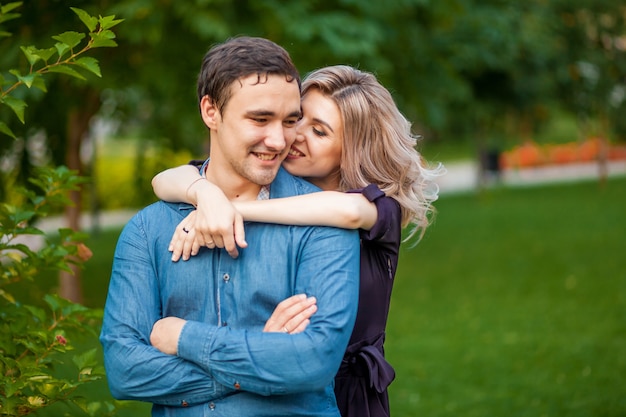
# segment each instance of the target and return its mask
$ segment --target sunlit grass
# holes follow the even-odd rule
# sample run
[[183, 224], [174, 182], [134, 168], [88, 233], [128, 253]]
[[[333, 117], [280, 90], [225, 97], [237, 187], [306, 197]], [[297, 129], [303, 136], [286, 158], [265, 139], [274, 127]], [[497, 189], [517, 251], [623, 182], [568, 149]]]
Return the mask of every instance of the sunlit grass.
[[424, 241], [415, 249], [403, 251], [393, 299], [386, 352], [397, 371], [397, 378], [390, 390], [393, 413], [396, 417], [425, 416], [624, 416], [626, 411], [626, 261], [621, 253], [626, 245], [623, 226], [626, 222], [626, 180], [620, 178], [603, 187], [595, 183], [539, 188], [492, 191], [481, 195], [444, 196], [438, 204], [439, 216]]

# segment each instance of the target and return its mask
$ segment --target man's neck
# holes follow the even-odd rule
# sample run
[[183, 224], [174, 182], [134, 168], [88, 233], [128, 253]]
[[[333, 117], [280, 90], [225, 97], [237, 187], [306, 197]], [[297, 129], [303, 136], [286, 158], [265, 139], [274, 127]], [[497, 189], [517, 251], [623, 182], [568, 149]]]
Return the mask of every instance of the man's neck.
[[218, 167], [209, 163], [206, 170], [206, 178], [212, 183], [219, 187], [229, 200], [234, 201], [253, 201], [257, 199], [262, 186], [251, 182], [250, 181], [235, 174], [228, 174], [224, 171], [216, 172], [214, 171], [219, 171]]

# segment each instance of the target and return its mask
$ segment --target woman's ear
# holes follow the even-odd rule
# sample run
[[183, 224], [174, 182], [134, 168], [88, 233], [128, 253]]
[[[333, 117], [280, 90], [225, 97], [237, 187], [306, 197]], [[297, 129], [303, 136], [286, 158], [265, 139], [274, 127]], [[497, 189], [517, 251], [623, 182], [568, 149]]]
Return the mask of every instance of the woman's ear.
[[200, 105], [200, 109], [202, 118], [205, 124], [208, 128], [213, 130], [217, 129], [218, 123], [220, 116], [219, 111], [209, 96], [205, 95], [201, 100]]

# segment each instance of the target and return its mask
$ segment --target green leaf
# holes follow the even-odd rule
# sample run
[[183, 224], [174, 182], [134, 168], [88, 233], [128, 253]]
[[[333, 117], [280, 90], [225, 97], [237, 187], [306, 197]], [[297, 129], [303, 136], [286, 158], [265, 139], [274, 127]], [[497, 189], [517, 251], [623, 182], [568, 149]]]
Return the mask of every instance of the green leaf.
[[0, 121], [0, 132], [15, 139], [17, 139], [17, 137], [15, 135], [11, 130], [4, 122]]
[[93, 365], [97, 364], [97, 348], [93, 348], [79, 355], [75, 355], [72, 359], [73, 363], [77, 366], [79, 370], [83, 371], [82, 370], [88, 367], [92, 367]]
[[68, 31], [61, 34], [53, 36], [52, 38], [58, 41], [67, 45], [71, 49], [78, 45], [85, 37], [85, 33], [80, 33], [73, 31]]
[[47, 295], [44, 295], [44, 300], [50, 307], [52, 311], [57, 311], [59, 310], [61, 306], [59, 298], [57, 296], [49, 294], [45, 294]]
[[31, 73], [23, 76], [16, 70], [10, 70], [9, 72], [15, 76], [18, 80], [24, 84], [29, 88], [31, 88], [31, 87], [34, 82], [36, 78], [40, 76], [40, 74], [36, 73]]
[[39, 76], [34, 79], [33, 86], [34, 87], [44, 92], [47, 92], [47, 88], [44, 80], [43, 77]]
[[15, 303], [15, 298], [10, 294], [4, 291], [4, 290], [0, 288], [0, 296], [11, 303]]
[[40, 57], [45, 61], [47, 62], [53, 54], [57, 51], [56, 48], [49, 48], [47, 49], [38, 49], [37, 52]]
[[36, 54], [32, 52], [37, 49], [33, 46], [29, 46], [27, 47], [21, 46], [20, 48], [26, 57], [30, 65], [33, 66], [40, 60], [40, 57]]
[[115, 39], [115, 34], [111, 31], [103, 31], [103, 32], [91, 34], [92, 42], [91, 46], [94, 48], [101, 47], [113, 47], [118, 46], [116, 42], [111, 39]]
[[104, 47], [115, 47], [118, 45], [115, 41], [107, 39], [99, 39], [93, 41], [92, 46], [93, 48]]
[[66, 52], [70, 50], [70, 48], [67, 44], [60, 42], [59, 42], [55, 44], [55, 47], [58, 53], [60, 59], [61, 58], [65, 55]]
[[23, 125], [25, 123], [24, 118], [24, 110], [27, 105], [23, 100], [15, 98], [11, 96], [4, 96], [0, 101], [1, 102], [7, 105], [14, 111], [18, 118]]
[[81, 74], [72, 68], [67, 65], [63, 64], [60, 65], [52, 66], [48, 68], [48, 72], [59, 73], [69, 75], [82, 80], [86, 80], [86, 78]]
[[99, 22], [102, 28], [102, 29], [106, 30], [111, 28], [122, 22], [123, 22], [124, 19], [119, 19], [115, 20], [115, 15], [111, 15], [111, 16], [100, 17]]
[[20, 14], [16, 13], [8, 13], [6, 14], [0, 14], [0, 23], [1, 23], [18, 18], [19, 16], [20, 18]]
[[[13, 394], [17, 392], [19, 389], [19, 385], [17, 384], [11, 383], [11, 381], [7, 380], [5, 382], [6, 384], [4, 388], [4, 394], [6, 397], [8, 399], [13, 396]], [[11, 410], [9, 409], [7, 409], [2, 411], [7, 412]], [[18, 399], [13, 399], [16, 400]]]
[[7, 3], [6, 5], [0, 6], [0, 13], [5, 14], [21, 6], [23, 2], [19, 1], [20, 2], [15, 2]]
[[9, 37], [13, 35], [9, 32], [4, 31], [0, 31], [0, 38], [3, 37]]
[[47, 62], [50, 57], [56, 52], [55, 48], [41, 49], [35, 48], [34, 46], [30, 46], [26, 47], [22, 46], [20, 48], [26, 57], [32, 67], [34, 65], [40, 60]]
[[81, 9], [73, 7], [70, 7], [71, 10], [75, 12], [80, 19], [86, 26], [89, 30], [90, 32], [94, 32], [95, 31], [97, 26], [98, 20], [97, 18], [90, 15], [88, 13]]
[[83, 57], [74, 61], [75, 64], [91, 72], [101, 78], [101, 73], [98, 61], [94, 58], [88, 57]]
[[46, 321], [46, 313], [43, 309], [36, 307], [28, 305], [26, 305], [22, 306], [27, 309], [32, 315], [35, 318], [40, 322], [38, 323], [45, 323]]

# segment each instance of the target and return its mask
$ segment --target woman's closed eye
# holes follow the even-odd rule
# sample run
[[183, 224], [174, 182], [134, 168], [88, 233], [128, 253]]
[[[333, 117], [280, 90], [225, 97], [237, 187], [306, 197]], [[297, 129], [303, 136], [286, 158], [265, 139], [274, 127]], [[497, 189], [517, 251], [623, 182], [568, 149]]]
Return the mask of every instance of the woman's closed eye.
[[321, 137], [327, 136], [327, 134], [324, 130], [320, 130], [314, 127], [312, 129], [314, 134]]

